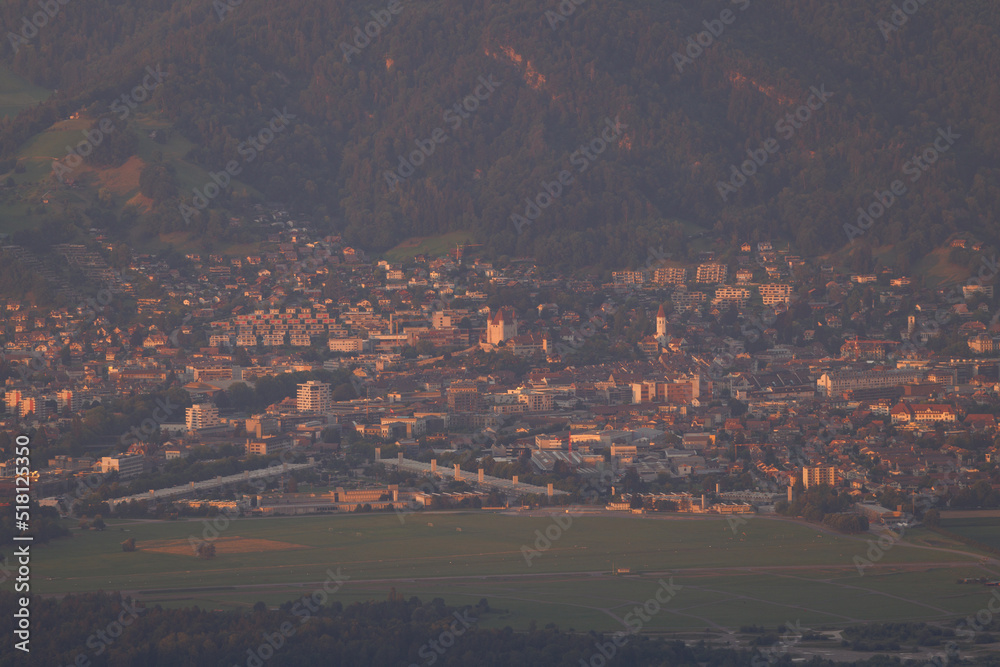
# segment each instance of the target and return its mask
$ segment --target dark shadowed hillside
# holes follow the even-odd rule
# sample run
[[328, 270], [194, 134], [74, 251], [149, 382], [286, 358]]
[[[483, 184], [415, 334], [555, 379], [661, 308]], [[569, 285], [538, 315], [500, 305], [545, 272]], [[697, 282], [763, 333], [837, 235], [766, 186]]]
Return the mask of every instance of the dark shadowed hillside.
[[[404, 237], [469, 229], [497, 255], [533, 254], [546, 263], [616, 265], [642, 262], [650, 245], [666, 244], [680, 251], [695, 225], [735, 238], [785, 237], [806, 254], [826, 254], [859, 235], [843, 229], [898, 179], [906, 189], [854, 244], [894, 243], [913, 260], [957, 230], [971, 231], [986, 242], [998, 242], [995, 223], [1000, 205], [1000, 63], [997, 58], [1000, 13], [990, 0], [927, 3], [910, 16], [895, 16], [889, 1], [751, 0], [700, 2], [585, 2], [563, 17], [557, 2], [456, 0], [349, 3], [331, 0], [245, 1], [239, 4], [201, 0], [87, 0], [68, 3], [31, 38], [7, 37], [2, 62], [32, 83], [59, 90], [46, 104], [0, 122], [0, 147], [6, 170], [32, 138], [83, 106], [90, 118], [111, 117], [119, 137], [90, 160], [123, 165], [140, 144], [120, 138], [138, 130], [107, 107], [142, 81], [148, 65], [168, 73], [141, 109], [165, 120], [165, 132], [186, 142], [183, 162], [217, 174], [234, 164], [249, 190], [223, 187], [207, 209], [185, 220], [178, 206], [190, 203], [200, 182], [150, 158], [143, 161], [142, 206], [125, 215], [95, 206], [77, 214], [77, 221], [145, 227], [150, 234], [190, 228], [219, 234], [224, 215], [258, 199], [283, 201], [350, 241], [375, 250], [391, 247]], [[0, 23], [15, 34], [38, 8], [36, 0], [13, 0], [0, 7]], [[287, 110], [286, 125], [256, 149], [244, 143]], [[953, 139], [927, 154], [933, 163], [910, 163], [950, 127]], [[750, 178], [732, 171], [753, 157]], [[46, 188], [66, 187], [50, 176]]]

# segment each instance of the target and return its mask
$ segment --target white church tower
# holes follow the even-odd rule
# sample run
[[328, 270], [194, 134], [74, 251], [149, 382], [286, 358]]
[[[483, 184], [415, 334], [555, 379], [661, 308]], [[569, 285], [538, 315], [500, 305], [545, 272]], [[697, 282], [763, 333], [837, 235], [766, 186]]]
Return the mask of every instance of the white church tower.
[[667, 333], [667, 319], [663, 305], [661, 304], [656, 316], [656, 335], [655, 337], [658, 341], [665, 337]]

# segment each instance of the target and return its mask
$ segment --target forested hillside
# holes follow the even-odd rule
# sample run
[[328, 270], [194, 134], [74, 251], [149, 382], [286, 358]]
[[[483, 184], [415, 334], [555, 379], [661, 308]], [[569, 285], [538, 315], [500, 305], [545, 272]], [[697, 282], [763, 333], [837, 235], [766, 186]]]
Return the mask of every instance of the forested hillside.
[[[31, 38], [5, 40], [3, 64], [33, 82], [59, 91], [48, 103], [0, 123], [0, 159], [9, 158], [31, 137], [84, 105], [95, 118], [142, 80], [148, 65], [168, 72], [146, 105], [195, 146], [184, 159], [216, 173], [238, 163], [241, 176], [267, 199], [285, 202], [313, 222], [369, 249], [386, 249], [405, 237], [468, 228], [496, 255], [534, 255], [545, 263], [619, 265], [645, 260], [647, 247], [665, 244], [680, 249], [693, 224], [736, 238], [786, 237], [804, 254], [827, 253], [849, 242], [844, 227], [898, 178], [908, 189], [855, 244], [898, 244], [913, 260], [957, 230], [970, 231], [985, 242], [998, 243], [995, 221], [1000, 207], [1000, 13], [990, 0], [926, 3], [895, 30], [890, 0], [757, 0], [584, 2], [563, 17], [555, 0], [403, 0], [399, 2], [173, 0], [91, 0], [68, 3]], [[136, 222], [158, 232], [186, 227], [178, 205], [191, 202], [193, 192], [176, 187], [168, 167], [143, 173], [152, 208]], [[950, 127], [959, 137], [912, 181], [907, 165]], [[12, 0], [0, 6], [0, 23], [13, 31], [38, 9], [36, 0]], [[246, 141], [287, 108], [288, 125], [248, 161]], [[534, 214], [524, 201], [547, 191], [554, 200], [529, 224], [515, 225], [511, 216]], [[785, 118], [810, 100], [813, 88], [833, 93], [805, 121]], [[731, 171], [767, 146], [766, 160], [744, 184]], [[223, 188], [211, 207], [236, 210], [246, 202]], [[399, 166], [421, 144], [429, 154], [417, 164]], [[603, 134], [601, 153], [573, 153]], [[205, 226], [207, 217], [199, 212], [191, 224]]]

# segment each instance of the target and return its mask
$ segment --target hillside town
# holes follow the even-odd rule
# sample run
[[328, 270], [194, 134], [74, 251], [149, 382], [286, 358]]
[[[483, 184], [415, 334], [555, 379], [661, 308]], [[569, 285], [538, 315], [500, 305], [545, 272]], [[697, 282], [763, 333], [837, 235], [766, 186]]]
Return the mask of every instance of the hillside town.
[[[36, 458], [32, 494], [70, 514], [84, 501], [109, 512], [225, 510], [261, 514], [460, 507], [502, 508], [579, 502], [585, 489], [600, 487], [598, 505], [606, 511], [752, 513], [782, 511], [812, 487], [829, 486], [870, 522], [899, 524], [922, 518], [931, 508], [995, 506], [1000, 496], [997, 437], [1000, 337], [989, 256], [978, 242], [956, 237], [949, 250], [984, 266], [967, 282], [938, 287], [882, 264], [854, 273], [829, 263], [811, 263], [764, 240], [700, 253], [684, 262], [654, 251], [645, 265], [616, 271], [605, 280], [558, 275], [528, 259], [483, 260], [475, 244], [394, 259], [374, 259], [335, 236], [316, 237], [281, 211], [261, 209], [259, 221], [277, 228], [256, 253], [194, 253], [172, 258], [126, 253], [94, 229], [90, 243], [55, 248], [81, 282], [64, 281], [26, 247], [3, 246], [4, 257], [37, 271], [68, 306], [46, 308], [16, 299], [4, 302], [3, 430], [32, 430], [45, 459]], [[0, 463], [0, 475], [11, 481], [12, 459]], [[99, 285], [97, 296], [86, 297], [85, 284]]]

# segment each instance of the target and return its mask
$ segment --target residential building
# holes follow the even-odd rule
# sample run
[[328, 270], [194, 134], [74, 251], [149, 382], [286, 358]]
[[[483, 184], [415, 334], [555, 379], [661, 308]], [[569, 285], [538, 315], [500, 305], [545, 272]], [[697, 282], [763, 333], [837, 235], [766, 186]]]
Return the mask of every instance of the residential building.
[[144, 457], [136, 455], [124, 456], [102, 457], [101, 462], [101, 471], [106, 474], [113, 471], [118, 473], [121, 479], [128, 479], [137, 477], [143, 473], [143, 467]]
[[222, 424], [219, 418], [218, 409], [213, 403], [197, 403], [186, 409], [186, 426], [189, 431], [195, 431], [200, 429], [216, 427]]
[[350, 353], [359, 353], [365, 350], [365, 340], [358, 338], [330, 338], [328, 342], [328, 349], [333, 352]]
[[741, 307], [745, 305], [750, 296], [750, 291], [746, 289], [725, 286], [717, 288], [715, 297], [712, 301], [713, 305], [736, 305]]
[[794, 291], [792, 286], [788, 284], [769, 283], [760, 285], [759, 289], [764, 305], [767, 306], [779, 304], [789, 304]]
[[676, 285], [680, 285], [685, 283], [687, 279], [687, 269], [679, 267], [656, 268], [653, 275], [654, 282], [658, 284]]
[[612, 273], [614, 284], [620, 286], [642, 285], [645, 281], [645, 277], [642, 271], [619, 271]]
[[332, 388], [329, 384], [314, 380], [298, 385], [297, 402], [297, 408], [299, 412], [309, 412], [324, 413], [329, 412], [332, 408]]
[[698, 265], [696, 275], [696, 282], [701, 283], [724, 283], [726, 279], [728, 268], [725, 264], [717, 263], [706, 263]]
[[837, 470], [834, 466], [813, 466], [811, 467], [804, 467], [802, 473], [803, 486], [807, 489], [811, 487], [822, 485], [835, 486]]

